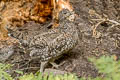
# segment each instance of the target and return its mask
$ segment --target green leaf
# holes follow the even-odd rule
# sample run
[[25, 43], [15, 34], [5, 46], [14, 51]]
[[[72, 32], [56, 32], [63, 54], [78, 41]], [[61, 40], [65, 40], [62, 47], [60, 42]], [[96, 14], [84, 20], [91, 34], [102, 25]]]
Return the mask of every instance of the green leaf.
[[14, 71], [17, 73], [23, 75], [23, 71], [17, 70]]
[[48, 76], [48, 74], [46, 73], [43, 78], [43, 80], [47, 80]]
[[42, 80], [42, 73], [39, 72], [37, 79], [40, 80]]
[[54, 80], [54, 77], [52, 73], [51, 73], [48, 78], [48, 80]]
[[7, 73], [3, 71], [2, 74], [3, 72], [3, 78], [5, 78], [7, 80], [13, 80], [13, 78], [11, 77], [12, 76]]
[[55, 79], [53, 80], [62, 80], [60, 76], [55, 76]]
[[34, 79], [34, 75], [32, 73], [28, 75], [24, 75], [19, 78], [19, 80], [33, 80]]
[[67, 80], [68, 76], [67, 74], [64, 74], [64, 80]]

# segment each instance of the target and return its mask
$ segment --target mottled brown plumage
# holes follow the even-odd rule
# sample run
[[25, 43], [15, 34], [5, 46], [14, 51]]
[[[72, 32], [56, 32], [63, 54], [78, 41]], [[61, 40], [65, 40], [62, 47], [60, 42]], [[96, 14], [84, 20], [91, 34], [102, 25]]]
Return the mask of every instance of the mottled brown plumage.
[[64, 53], [68, 52], [69, 51], [75, 47], [78, 41], [78, 33], [76, 27], [76, 26], [73, 21], [74, 19], [74, 12], [69, 12], [71, 11], [64, 9], [66, 10], [62, 10], [59, 15], [59, 27], [58, 27], [54, 29], [50, 29], [47, 31], [39, 32], [41, 31], [39, 31], [35, 33], [34, 31], [32, 35], [29, 34], [29, 32], [23, 31], [24, 32], [20, 31], [12, 31], [11, 35], [19, 40], [23, 48], [25, 48], [26, 52], [32, 57], [30, 58], [38, 58], [39, 56], [40, 62], [48, 62], [52, 61], [63, 54]]

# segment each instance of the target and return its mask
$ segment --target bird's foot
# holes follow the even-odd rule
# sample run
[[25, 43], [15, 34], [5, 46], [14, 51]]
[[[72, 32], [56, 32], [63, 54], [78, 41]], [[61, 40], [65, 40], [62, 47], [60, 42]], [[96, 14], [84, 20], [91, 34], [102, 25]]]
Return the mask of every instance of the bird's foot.
[[[41, 62], [40, 68], [40, 72], [43, 73], [45, 69], [46, 65], [47, 67], [48, 61], [44, 62]], [[58, 69], [59, 67], [59, 65], [54, 62], [49, 62], [53, 67], [54, 68]]]
[[59, 65], [54, 62], [50, 62], [50, 63], [53, 67], [54, 68], [58, 69], [59, 67]]

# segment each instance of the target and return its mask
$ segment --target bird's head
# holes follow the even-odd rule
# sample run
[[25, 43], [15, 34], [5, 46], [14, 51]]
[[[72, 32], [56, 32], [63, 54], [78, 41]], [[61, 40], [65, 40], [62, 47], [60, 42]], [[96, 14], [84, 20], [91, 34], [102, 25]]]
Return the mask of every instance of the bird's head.
[[59, 16], [59, 21], [69, 20], [69, 21], [73, 22], [75, 18], [75, 14], [74, 11], [71, 11], [67, 9], [62, 9], [64, 10], [60, 11]]

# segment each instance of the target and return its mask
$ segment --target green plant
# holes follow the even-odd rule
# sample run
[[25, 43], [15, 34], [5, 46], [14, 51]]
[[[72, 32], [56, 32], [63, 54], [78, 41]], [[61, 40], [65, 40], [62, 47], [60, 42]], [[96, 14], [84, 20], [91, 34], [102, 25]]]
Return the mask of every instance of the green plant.
[[11, 65], [9, 64], [4, 64], [0, 63], [0, 80], [4, 80], [2, 79], [7, 80], [12, 80], [14, 79], [10, 76], [12, 75], [10, 75], [6, 72], [10, 69]]
[[[98, 59], [94, 58], [92, 58], [88, 59], [93, 62], [97, 69], [98, 69], [99, 73], [101, 73], [105, 76], [101, 77], [99, 77], [99, 76], [95, 78], [90, 78], [92, 77], [86, 78], [88, 79], [81, 77], [83, 78], [78, 79], [75, 75], [71, 74], [58, 75], [54, 76], [53, 74], [48, 75], [48, 74], [41, 75], [43, 74], [38, 72], [36, 74], [30, 73], [32, 74], [27, 74], [23, 75], [24, 74], [20, 71], [16, 70], [15, 72], [16, 72], [22, 75], [22, 76], [21, 75], [18, 79], [17, 77], [17, 80], [119, 80], [120, 78], [120, 60], [116, 61], [114, 58], [114, 56], [103, 56]], [[1, 64], [0, 62], [0, 80], [4, 79], [5, 80], [16, 80], [12, 78], [11, 75], [10, 75], [5, 71], [8, 71], [10, 69], [11, 65], [7, 64]]]
[[37, 74], [38, 75], [33, 75], [32, 73], [30, 74], [24, 75], [19, 78], [19, 80], [78, 80], [78, 79], [75, 75], [71, 74], [58, 75], [54, 76], [53, 74], [47, 75], [49, 74], [45, 74], [43, 77], [41, 73]]
[[[19, 71], [20, 70], [15, 70], [15, 72], [22, 75], [23, 76], [18, 77], [17, 80], [78, 80], [78, 79], [75, 75], [71, 74], [57, 75], [55, 76], [51, 73], [50, 75], [46, 74], [43, 76], [42, 73], [36, 72], [38, 73], [34, 74], [32, 73], [23, 75], [23, 72]], [[16, 80], [14, 79], [13, 79], [9, 73], [7, 73], [9, 70], [11, 66], [10, 64], [4, 64], [0, 63], [0, 80]]]
[[[104, 75], [104, 77], [100, 80], [120, 80], [120, 60], [116, 61], [114, 58], [114, 56], [103, 56], [98, 59], [94, 58], [89, 59], [94, 63], [94, 64], [99, 71], [99, 73], [103, 73]], [[99, 80], [98, 78], [97, 80]]]
[[103, 74], [104, 76], [103, 77], [97, 76], [99, 77], [93, 78], [89, 77], [88, 79], [84, 78], [79, 79], [82, 80], [120, 80], [120, 60], [116, 61], [114, 58], [114, 56], [103, 56], [98, 59], [94, 58], [92, 58], [88, 59], [93, 62], [93, 63], [96, 67], [98, 70], [98, 72]]

